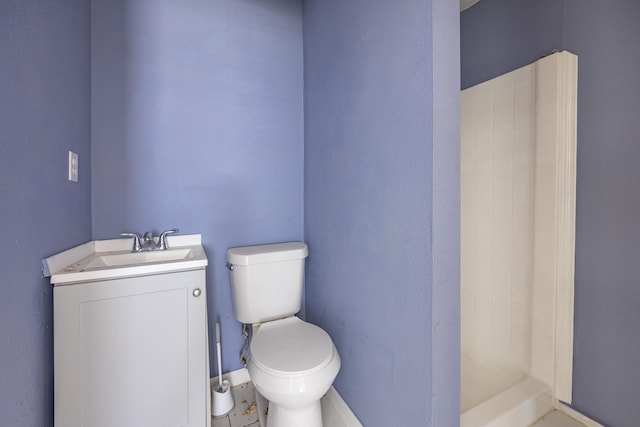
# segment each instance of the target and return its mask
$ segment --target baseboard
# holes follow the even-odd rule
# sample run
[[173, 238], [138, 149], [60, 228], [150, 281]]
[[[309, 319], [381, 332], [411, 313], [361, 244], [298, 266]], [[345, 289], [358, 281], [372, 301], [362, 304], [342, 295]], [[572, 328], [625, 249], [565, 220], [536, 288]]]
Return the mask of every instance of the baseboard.
[[562, 402], [557, 402], [557, 410], [572, 418], [588, 427], [606, 427], [601, 424], [591, 419]]
[[[363, 427], [362, 425], [332, 385], [327, 393], [323, 396], [322, 401], [323, 424], [326, 426], [337, 427]], [[245, 367], [238, 370], [223, 374], [222, 378], [230, 383], [231, 387], [246, 383], [251, 381], [249, 373]], [[218, 377], [214, 377], [210, 379], [210, 385], [214, 386], [218, 384]]]
[[[228, 381], [232, 387], [246, 383], [251, 381], [251, 379], [247, 369], [246, 368], [242, 368], [235, 371], [233, 371], [223, 374], [222, 379]], [[219, 383], [218, 376], [210, 378], [210, 386], [214, 386]]]
[[340, 427], [363, 427], [362, 425], [333, 386], [329, 390], [323, 397], [321, 401], [323, 416], [323, 423], [325, 426]]

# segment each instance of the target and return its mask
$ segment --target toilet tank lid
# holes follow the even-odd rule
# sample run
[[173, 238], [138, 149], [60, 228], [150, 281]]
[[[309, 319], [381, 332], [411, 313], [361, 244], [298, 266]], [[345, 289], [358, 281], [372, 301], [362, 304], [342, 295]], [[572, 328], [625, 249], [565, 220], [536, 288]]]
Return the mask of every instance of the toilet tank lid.
[[306, 258], [308, 254], [308, 250], [307, 245], [303, 242], [288, 242], [282, 243], [258, 245], [229, 248], [227, 251], [227, 261], [234, 265], [247, 265], [268, 263], [293, 260]]

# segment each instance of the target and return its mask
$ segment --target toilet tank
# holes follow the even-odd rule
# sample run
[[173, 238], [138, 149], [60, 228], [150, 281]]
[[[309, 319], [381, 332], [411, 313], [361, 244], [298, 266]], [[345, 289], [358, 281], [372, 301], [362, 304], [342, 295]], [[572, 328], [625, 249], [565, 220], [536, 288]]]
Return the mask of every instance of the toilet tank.
[[308, 252], [307, 245], [303, 242], [282, 243], [228, 248], [227, 253], [227, 261], [230, 272], [230, 277], [234, 311], [237, 321], [248, 324], [254, 324], [282, 318], [295, 314], [300, 310], [301, 306], [304, 277], [304, 265]]

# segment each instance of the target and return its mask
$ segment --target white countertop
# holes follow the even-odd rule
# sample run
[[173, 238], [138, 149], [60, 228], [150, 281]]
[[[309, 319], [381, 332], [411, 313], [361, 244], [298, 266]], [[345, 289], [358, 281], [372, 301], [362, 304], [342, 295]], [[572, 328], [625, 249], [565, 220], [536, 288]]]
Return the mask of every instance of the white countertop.
[[[162, 251], [132, 252], [132, 238], [127, 238], [91, 241], [52, 256], [43, 260], [43, 277], [51, 277], [50, 281], [54, 286], [91, 281], [113, 279], [204, 268], [208, 263], [201, 241], [201, 234], [191, 235], [172, 235], [167, 237], [168, 248]], [[119, 260], [117, 265], [109, 265], [105, 263], [105, 259]], [[135, 260], [130, 262], [121, 260]]]

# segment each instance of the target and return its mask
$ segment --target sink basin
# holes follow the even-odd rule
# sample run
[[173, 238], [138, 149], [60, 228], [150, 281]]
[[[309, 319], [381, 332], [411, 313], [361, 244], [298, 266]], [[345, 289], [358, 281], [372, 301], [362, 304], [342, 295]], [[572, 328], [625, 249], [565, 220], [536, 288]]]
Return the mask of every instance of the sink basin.
[[84, 271], [107, 267], [128, 266], [141, 265], [139, 264], [162, 262], [179, 261], [188, 258], [191, 253], [191, 249], [167, 249], [169, 250], [157, 251], [137, 252], [109, 254], [97, 254], [91, 258], [89, 262], [82, 267]]
[[168, 237], [168, 248], [163, 250], [131, 252], [131, 239], [98, 240], [89, 242], [52, 256], [43, 260], [43, 276], [51, 278], [51, 283], [55, 286], [74, 283], [148, 275], [204, 268], [208, 263], [202, 244], [201, 235], [173, 235]]

